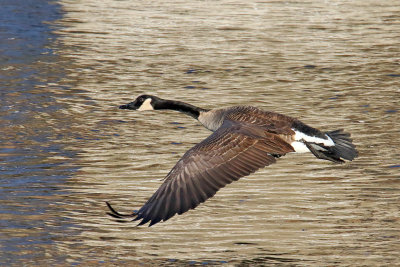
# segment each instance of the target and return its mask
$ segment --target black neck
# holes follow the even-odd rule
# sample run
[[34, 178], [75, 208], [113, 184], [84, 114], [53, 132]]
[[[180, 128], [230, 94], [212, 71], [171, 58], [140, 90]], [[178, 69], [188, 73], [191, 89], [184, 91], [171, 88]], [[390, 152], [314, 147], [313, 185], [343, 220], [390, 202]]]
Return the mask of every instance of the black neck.
[[199, 116], [201, 111], [208, 111], [205, 109], [203, 109], [183, 102], [171, 100], [167, 100], [161, 99], [160, 100], [155, 103], [154, 102], [154, 107], [156, 110], [161, 109], [166, 109], [175, 110], [186, 114], [196, 119], [198, 119]]

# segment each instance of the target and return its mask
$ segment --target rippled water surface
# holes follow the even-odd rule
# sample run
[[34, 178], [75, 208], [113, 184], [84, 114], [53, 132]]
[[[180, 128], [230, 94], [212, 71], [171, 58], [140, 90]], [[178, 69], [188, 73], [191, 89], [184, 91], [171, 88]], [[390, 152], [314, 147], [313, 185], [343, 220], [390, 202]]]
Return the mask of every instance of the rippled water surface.
[[[393, 266], [400, 263], [400, 125], [399, 121], [400, 85], [400, 6], [394, 1], [167, 1], [15, 1], [3, 0], [0, 9], [0, 228], [0, 265], [10, 266], [31, 265], [197, 265], [255, 266]], [[187, 149], [211, 134], [191, 118], [175, 112], [136, 112], [117, 109], [118, 105], [127, 103], [140, 93], [149, 93], [209, 108], [232, 105], [251, 105], [297, 117], [306, 123], [324, 130], [342, 128], [351, 133], [361, 155], [355, 161], [341, 165], [319, 160], [311, 155], [288, 155], [279, 159], [277, 163], [220, 190], [215, 197], [191, 211], [151, 227], [135, 227], [135, 223], [119, 223], [106, 215], [105, 200], [126, 212], [140, 207], [160, 185], [163, 178]]]

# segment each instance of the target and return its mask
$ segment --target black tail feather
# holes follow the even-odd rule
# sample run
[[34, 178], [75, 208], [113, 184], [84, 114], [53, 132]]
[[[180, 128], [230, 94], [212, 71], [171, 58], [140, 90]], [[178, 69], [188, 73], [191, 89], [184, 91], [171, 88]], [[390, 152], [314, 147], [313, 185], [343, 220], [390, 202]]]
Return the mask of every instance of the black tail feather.
[[342, 159], [348, 160], [352, 160], [358, 156], [358, 153], [353, 143], [349, 133], [345, 133], [342, 129], [333, 131], [325, 133], [332, 139], [335, 144], [334, 146], [327, 146], [320, 144], [309, 142], [304, 142], [308, 149], [318, 158], [328, 160], [337, 163], [342, 163], [345, 161]]
[[348, 160], [352, 160], [358, 156], [358, 152], [355, 147], [355, 146], [352, 142], [352, 140], [349, 133], [346, 133], [341, 129], [325, 133], [334, 141], [335, 145], [335, 146], [331, 147], [332, 152], [336, 155], [344, 159]]
[[308, 142], [304, 142], [308, 149], [318, 158], [331, 161], [335, 163], [344, 163], [344, 161], [337, 155], [331, 151], [330, 151], [328, 147], [313, 143]]

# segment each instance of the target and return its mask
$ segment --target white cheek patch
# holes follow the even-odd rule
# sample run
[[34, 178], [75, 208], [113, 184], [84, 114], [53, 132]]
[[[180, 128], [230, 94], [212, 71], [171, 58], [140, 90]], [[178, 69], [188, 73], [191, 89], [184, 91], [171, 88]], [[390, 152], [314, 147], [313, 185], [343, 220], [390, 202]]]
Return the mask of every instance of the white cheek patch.
[[154, 110], [153, 106], [151, 104], [152, 99], [151, 98], [147, 98], [137, 110], [140, 111], [150, 110]]

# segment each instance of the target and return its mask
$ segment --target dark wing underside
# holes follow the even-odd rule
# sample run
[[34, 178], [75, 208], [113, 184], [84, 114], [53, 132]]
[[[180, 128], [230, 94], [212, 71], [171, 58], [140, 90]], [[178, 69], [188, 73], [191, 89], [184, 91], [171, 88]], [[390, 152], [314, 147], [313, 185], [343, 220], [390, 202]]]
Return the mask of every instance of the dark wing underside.
[[197, 206], [211, 197], [221, 188], [230, 183], [250, 174], [263, 167], [275, 162], [274, 155], [283, 155], [289, 152], [293, 152], [293, 147], [275, 134], [270, 133], [264, 129], [249, 124], [234, 122], [227, 120], [221, 127], [207, 138], [186, 152], [165, 178], [164, 182], [148, 201], [136, 213], [124, 215], [117, 212], [108, 204], [111, 211], [110, 215], [117, 218], [128, 217], [134, 217], [134, 221], [141, 220], [140, 225], [150, 222], [150, 226], [161, 221], [165, 221], [177, 214], [181, 214]]

